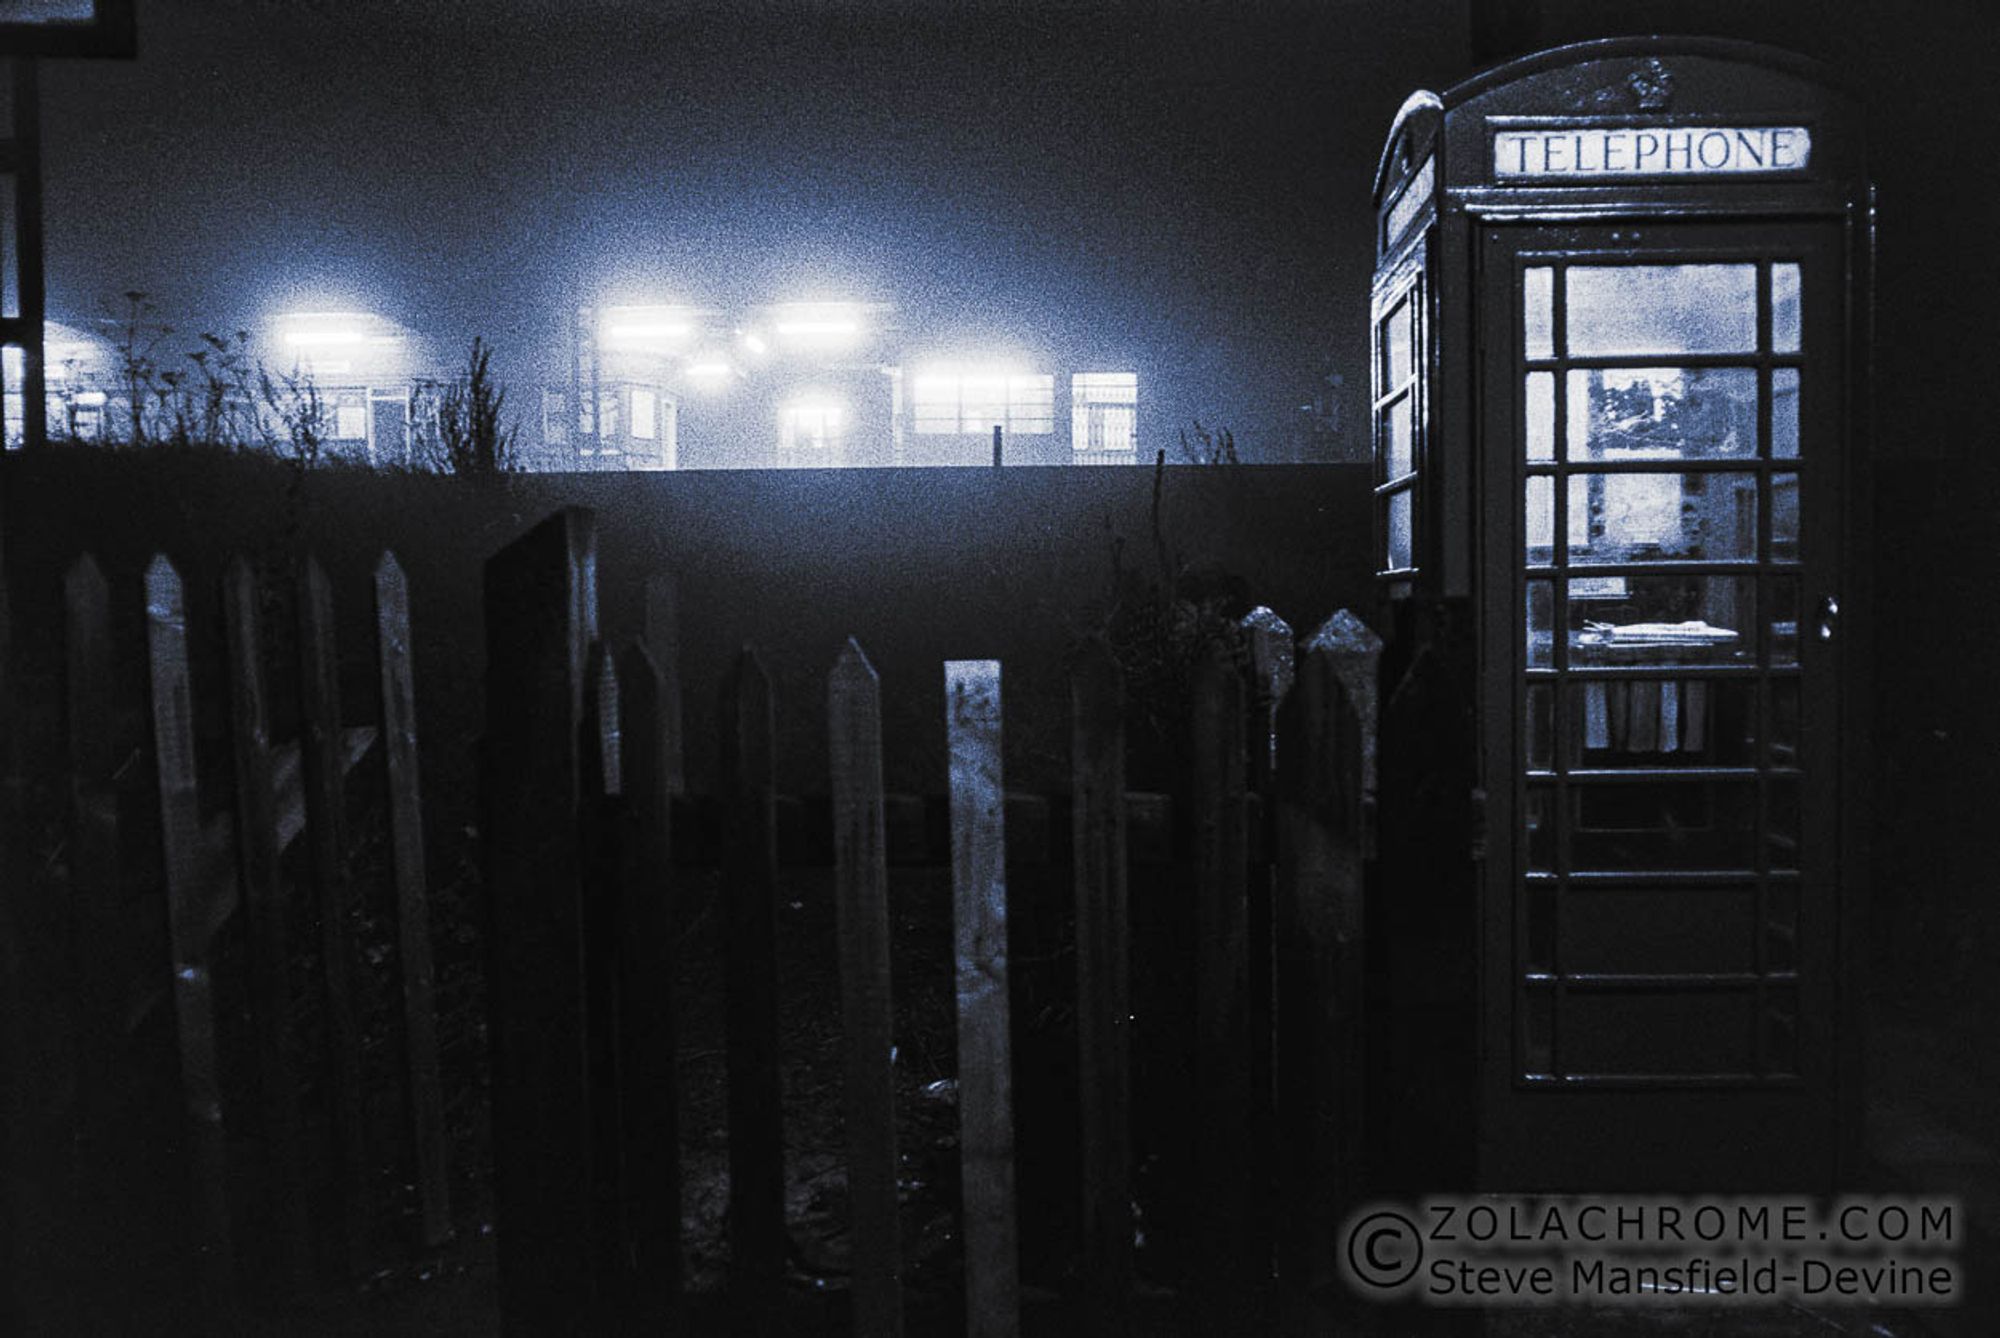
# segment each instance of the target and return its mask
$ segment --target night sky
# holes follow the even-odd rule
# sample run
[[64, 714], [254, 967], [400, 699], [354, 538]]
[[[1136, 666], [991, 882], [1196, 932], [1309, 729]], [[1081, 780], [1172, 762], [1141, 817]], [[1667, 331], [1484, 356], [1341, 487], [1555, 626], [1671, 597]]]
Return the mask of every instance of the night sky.
[[1464, 5], [1327, 3], [1029, 4], [717, 4], [248, 0], [142, 4], [138, 60], [49, 62], [44, 75], [50, 312], [60, 319], [114, 313], [125, 289], [143, 289], [180, 328], [230, 330], [286, 308], [370, 307], [453, 346], [483, 332], [515, 375], [554, 357], [566, 285], [603, 283], [605, 295], [738, 303], [823, 294], [894, 302], [909, 351], [956, 338], [1040, 354], [1050, 367], [1138, 367], [1158, 422], [1225, 422], [1266, 452], [1330, 360], [1363, 383], [1370, 175], [1395, 109], [1412, 86], [1450, 82], [1469, 69]]
[[[1283, 458], [1286, 432], [1328, 366], [1344, 375], [1351, 447], [1362, 449], [1371, 172], [1395, 110], [1413, 87], [1443, 88], [1474, 70], [1472, 0], [1026, 0], [762, 0], [196, 0], [139, 2], [139, 59], [44, 62], [49, 309], [60, 320], [115, 313], [123, 290], [144, 289], [181, 329], [230, 331], [288, 308], [372, 308], [454, 348], [484, 333], [511, 376], [538, 375], [559, 360], [560, 313], [571, 284], [606, 297], [715, 303], [846, 295], [896, 304], [909, 357], [948, 343], [1017, 351], [1053, 370], [1137, 368], [1150, 440], [1194, 417], [1235, 427], [1253, 458]], [[1870, 101], [1883, 210], [1882, 358], [1898, 381], [1980, 361], [1970, 344], [1912, 345], [1911, 334], [1984, 322], [1994, 265], [1941, 267], [1936, 258], [1984, 246], [1979, 212], [1937, 186], [1963, 176], [1963, 150], [1995, 129], [1995, 100], [1975, 94], [2000, 56], [2000, 26], [1982, 4], [1936, 3], [1911, 16], [1840, 0], [1629, 0], [1615, 9], [1582, 0], [1493, 0], [1521, 48], [1624, 32], [1696, 32], [1772, 41], [1829, 59]], [[1927, 455], [1952, 449], [1944, 404], [1929, 397], [1908, 407], [1927, 427], [1885, 447]]]

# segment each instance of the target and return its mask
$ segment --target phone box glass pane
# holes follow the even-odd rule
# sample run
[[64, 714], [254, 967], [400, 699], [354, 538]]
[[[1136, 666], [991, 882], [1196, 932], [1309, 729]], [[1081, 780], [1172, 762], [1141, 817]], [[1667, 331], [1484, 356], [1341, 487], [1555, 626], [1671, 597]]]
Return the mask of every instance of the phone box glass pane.
[[1568, 376], [1567, 449], [1571, 460], [1682, 459], [1749, 458], [1757, 452], [1757, 374], [1749, 367], [1694, 368], [1646, 367], [1573, 369]]
[[1564, 973], [1734, 973], [1754, 970], [1757, 929], [1757, 892], [1754, 884], [1719, 886], [1621, 886], [1592, 883], [1573, 886], [1565, 893], [1559, 948]]
[[1553, 271], [1548, 267], [1531, 267], [1524, 272], [1524, 331], [1526, 355], [1530, 358], [1549, 358], [1553, 356]]
[[1801, 269], [1797, 263], [1779, 263], [1772, 266], [1772, 340], [1774, 353], [1798, 353], [1801, 348]]
[[1388, 496], [1386, 506], [1386, 534], [1387, 542], [1386, 565], [1387, 569], [1405, 569], [1413, 566], [1412, 509], [1412, 492], [1405, 488]]
[[1412, 309], [1410, 300], [1406, 297], [1391, 312], [1382, 324], [1381, 335], [1383, 347], [1384, 393], [1392, 391], [1410, 378], [1412, 367]]
[[1599, 770], [1754, 766], [1756, 762], [1756, 684], [1749, 679], [1571, 679], [1563, 686], [1569, 719], [1568, 767]]
[[1700, 1074], [1750, 1075], [1755, 1070], [1755, 995], [1748, 991], [1623, 990], [1568, 992], [1563, 1001], [1562, 1068], [1570, 1076], [1686, 1076]]
[[1751, 578], [1704, 575], [1636, 574], [1628, 576], [1572, 579], [1569, 592], [1568, 631], [1572, 667], [1632, 665], [1717, 666], [1755, 662], [1755, 582]]
[[1753, 872], [1757, 866], [1756, 826], [1758, 807], [1755, 782], [1681, 778], [1638, 783], [1574, 782], [1569, 790], [1572, 867], [1578, 871], [1615, 872], [1689, 872], [1706, 871]]
[[1567, 272], [1566, 320], [1568, 352], [1577, 356], [1754, 352], [1757, 347], [1756, 265], [1745, 263], [1606, 266], [1572, 266]]
[[1555, 416], [1554, 397], [1555, 373], [1546, 371], [1528, 372], [1526, 379], [1526, 429], [1527, 459], [1531, 461], [1552, 461], [1555, 456]]
[[1755, 474], [1733, 473], [1571, 475], [1569, 482], [1569, 554], [1572, 563], [1615, 563], [1679, 561], [1750, 561], [1756, 558], [1758, 488]]
[[1772, 456], [1782, 459], [1797, 458], [1800, 452], [1800, 373], [1798, 368], [1777, 368], [1773, 370], [1772, 439]]

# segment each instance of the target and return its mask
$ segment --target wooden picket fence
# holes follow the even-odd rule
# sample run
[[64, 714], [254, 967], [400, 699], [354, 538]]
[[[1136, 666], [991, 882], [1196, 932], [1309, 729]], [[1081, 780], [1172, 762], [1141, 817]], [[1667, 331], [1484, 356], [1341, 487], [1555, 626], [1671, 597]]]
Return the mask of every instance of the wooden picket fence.
[[[226, 685], [197, 684], [191, 671], [189, 595], [172, 561], [156, 555], [143, 576], [150, 749], [119, 736], [121, 667], [135, 658], [114, 645], [112, 596], [98, 562], [86, 553], [67, 572], [62, 591], [67, 880], [60, 899], [29, 924], [35, 876], [26, 865], [17, 720], [5, 721], [8, 1004], [8, 1317], [18, 1332], [61, 1332], [76, 1324], [79, 1288], [117, 1278], [77, 1279], [75, 1259], [126, 1212], [114, 1184], [91, 1199], [70, 1152], [146, 1099], [132, 1085], [151, 1072], [134, 1037], [161, 1030], [173, 1038], [182, 1128], [161, 1141], [190, 1171], [179, 1220], [201, 1277], [201, 1310], [226, 1330], [250, 1277], [296, 1296], [326, 1257], [348, 1278], [370, 1261], [368, 1141], [352, 934], [348, 818], [353, 781], [376, 783], [387, 815], [398, 920], [407, 1141], [414, 1153], [419, 1249], [439, 1247], [450, 1233], [443, 1096], [435, 1021], [407, 582], [394, 554], [384, 553], [372, 581], [381, 718], [348, 725], [340, 700], [332, 589], [318, 562], [308, 559], [297, 570], [295, 696], [299, 737], [274, 738], [260, 584], [245, 560], [230, 563], [220, 587], [226, 637]], [[256, 1154], [225, 1138], [225, 1107], [216, 964], [219, 943], [238, 921], [246, 932], [248, 1011], [256, 1058]], [[327, 1100], [324, 1148], [308, 1148], [296, 1023], [300, 1008], [286, 902], [294, 887], [312, 899], [323, 1054], [304, 1057]], [[233, 761], [229, 782], [219, 787], [197, 775], [196, 693], [226, 689]], [[138, 850], [129, 820], [127, 761], [150, 754], [156, 774], [157, 863]], [[24, 962], [53, 948], [70, 956], [54, 998], [23, 998]], [[165, 960], [146, 958], [163, 912], [158, 894], [132, 897], [131, 882], [156, 869], [164, 892]], [[231, 1184], [256, 1183], [246, 1221], [232, 1206]], [[203, 795], [233, 793], [233, 812], [204, 814]], [[286, 852], [304, 840], [303, 878], [285, 874]], [[307, 1215], [312, 1202], [327, 1206], [330, 1229], [315, 1234]], [[116, 1264], [129, 1240], [107, 1249]], [[361, 766], [379, 748], [382, 766]], [[248, 1241], [258, 1266], [243, 1266]]]
[[[661, 671], [675, 651], [652, 593], [646, 634], [621, 643], [599, 627], [594, 529], [589, 512], [562, 511], [492, 560], [487, 569], [486, 883], [491, 906], [493, 1083], [501, 1303], [510, 1333], [580, 1333], [673, 1315], [679, 1259], [670, 938], [676, 824], [700, 812], [720, 829], [728, 1101], [730, 1308], [746, 1332], [777, 1332], [787, 1259], [776, 976], [780, 806], [772, 686], [754, 650], [745, 647], [721, 693], [721, 780], [705, 810], [674, 794], [678, 690]], [[1219, 649], [1201, 666], [1190, 732], [1188, 813], [1125, 789], [1124, 690], [1110, 652], [1095, 645], [1075, 665], [1069, 833], [1074, 880], [1083, 1310], [1090, 1332], [1122, 1332], [1133, 1307], [1131, 972], [1126, 866], [1136, 824], [1190, 831], [1196, 890], [1195, 1052], [1203, 1273], [1189, 1288], [1209, 1333], [1233, 1332], [1276, 1273], [1301, 1292], [1326, 1284], [1336, 1261], [1332, 1229], [1361, 1173], [1362, 867], [1370, 856], [1378, 638], [1343, 610], [1293, 652], [1291, 631], [1267, 614], [1250, 625], [1255, 684]], [[1034, 813], [1042, 797], [1009, 794], [1001, 767], [1002, 665], [990, 660], [945, 663], [965, 1332], [973, 1338], [1008, 1338], [1021, 1326], [1008, 946], [1009, 815]], [[919, 798], [884, 794], [880, 686], [860, 643], [850, 640], [827, 675], [832, 841], [843, 1033], [854, 1333], [902, 1333], [887, 866], [927, 861]], [[1274, 1133], [1289, 1190], [1272, 1200], [1266, 1133]]]
[[[1128, 792], [1121, 672], [1104, 646], [1087, 648], [1071, 676], [1072, 780], [1066, 796], [1010, 793], [1001, 766], [1003, 666], [991, 660], [944, 663], [949, 773], [942, 849], [929, 798], [884, 793], [881, 688], [860, 642], [849, 641], [826, 677], [830, 786], [824, 842], [787, 841], [788, 857], [831, 859], [843, 1034], [853, 1332], [904, 1332], [888, 880], [889, 865], [949, 864], [954, 925], [965, 1333], [1006, 1338], [1021, 1327], [1009, 941], [1009, 864], [1065, 815], [1075, 911], [1081, 1313], [1091, 1332], [1122, 1332], [1134, 1307], [1132, 981], [1128, 864], [1136, 849], [1189, 863], [1194, 890], [1194, 1050], [1199, 1276], [1187, 1291], [1205, 1332], [1230, 1332], [1275, 1279], [1301, 1292], [1327, 1283], [1337, 1257], [1332, 1228], [1361, 1174], [1362, 870], [1371, 853], [1378, 639], [1344, 610], [1301, 642], [1263, 610], [1248, 621], [1252, 673], [1219, 650], [1200, 666], [1180, 797]], [[776, 956], [782, 826], [797, 828], [798, 804], [780, 800], [772, 683], [746, 647], [720, 693], [720, 780], [712, 796], [687, 795], [673, 582], [648, 584], [643, 627], [612, 637], [600, 627], [593, 517], [565, 509], [492, 558], [485, 569], [486, 707], [479, 790], [500, 1307], [507, 1333], [545, 1335], [672, 1323], [682, 1312], [681, 1180], [673, 951], [676, 871], [709, 858], [720, 867], [728, 1109], [730, 1309], [749, 1332], [777, 1332], [788, 1267]], [[332, 589], [315, 561], [296, 577], [298, 738], [274, 739], [258, 581], [240, 559], [223, 577], [227, 685], [193, 681], [183, 579], [163, 556], [145, 572], [146, 662], [170, 961], [123, 975], [79, 952], [73, 1073], [25, 1073], [15, 1033], [7, 1112], [9, 1172], [61, 1144], [80, 1112], [117, 1083], [104, 1061], [147, 1015], [170, 1008], [189, 1181], [183, 1211], [201, 1261], [206, 1303], [220, 1318], [241, 1305], [247, 1228], [284, 1293], [296, 1294], [327, 1247], [349, 1274], [369, 1254], [367, 1134], [349, 923], [348, 807], [355, 784], [381, 784], [399, 932], [406, 1121], [420, 1211], [413, 1251], [435, 1249], [451, 1234], [406, 582], [394, 554], [383, 555], [373, 582], [380, 718], [353, 724], [339, 701]], [[123, 889], [109, 590], [87, 555], [64, 584], [70, 932], [79, 945], [115, 936], [120, 918], [150, 913]], [[310, 1147], [300, 1104], [283, 861], [299, 840], [318, 925], [327, 1147]], [[226, 1132], [213, 957], [219, 934], [239, 914], [245, 922], [259, 1150], [247, 1169]], [[227, 688], [235, 811], [205, 817], [195, 759], [195, 693]], [[14, 1203], [7, 1264], [17, 1280], [32, 1273], [34, 1203]], [[307, 1221], [307, 1166], [333, 1167], [330, 1230]], [[229, 1185], [255, 1183], [253, 1221], [237, 1221]], [[0, 795], [18, 835], [18, 781]], [[16, 1178], [53, 1195], [61, 1177]], [[7, 886], [25, 876], [10, 845]]]

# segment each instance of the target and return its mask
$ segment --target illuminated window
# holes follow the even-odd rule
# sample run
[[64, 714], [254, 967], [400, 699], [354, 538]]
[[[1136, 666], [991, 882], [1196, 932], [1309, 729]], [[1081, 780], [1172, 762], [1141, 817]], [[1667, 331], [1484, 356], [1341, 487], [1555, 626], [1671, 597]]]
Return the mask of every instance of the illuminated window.
[[345, 441], [364, 441], [367, 436], [367, 409], [365, 403], [344, 400], [336, 406], [334, 438]]
[[985, 435], [999, 425], [1010, 435], [1050, 435], [1055, 431], [1053, 405], [1053, 376], [994, 373], [940, 373], [917, 376], [913, 381], [913, 429], [923, 435]]
[[566, 444], [569, 438], [566, 401], [566, 396], [562, 391], [545, 390], [543, 396], [543, 433], [544, 441], [551, 444]]
[[657, 435], [657, 401], [655, 393], [650, 390], [635, 388], [631, 394], [631, 435], [636, 439], [654, 440]]
[[1136, 417], [1137, 377], [1135, 373], [1082, 373], [1072, 376], [1072, 430], [1073, 448], [1077, 453], [1112, 451], [1137, 451]]
[[781, 447], [786, 450], [824, 450], [841, 444], [845, 429], [844, 415], [840, 406], [821, 402], [803, 402], [786, 407], [781, 414]]

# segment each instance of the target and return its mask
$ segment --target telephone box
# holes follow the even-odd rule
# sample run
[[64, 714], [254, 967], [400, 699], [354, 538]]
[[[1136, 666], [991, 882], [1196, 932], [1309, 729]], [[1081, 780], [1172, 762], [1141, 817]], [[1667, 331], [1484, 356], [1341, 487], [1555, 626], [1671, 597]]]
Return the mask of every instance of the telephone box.
[[[1859, 621], [1872, 219], [1857, 106], [1812, 61], [1733, 41], [1647, 38], [1588, 43], [1535, 54], [1405, 103], [1391, 130], [1375, 184], [1378, 259], [1371, 310], [1378, 568], [1393, 636], [1421, 639], [1464, 628], [1458, 688], [1473, 707], [1460, 745], [1470, 790], [1462, 899], [1443, 894], [1442, 912], [1463, 918], [1468, 1168], [1477, 1187], [1499, 1190], [1812, 1190], [1839, 1183], [1858, 1125], [1859, 788], [1864, 767]], [[1389, 877], [1378, 900], [1419, 904], [1437, 889]], [[1383, 810], [1425, 802], [1394, 793], [1385, 767]]]

